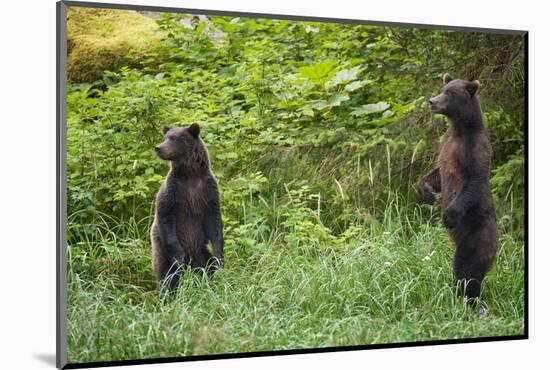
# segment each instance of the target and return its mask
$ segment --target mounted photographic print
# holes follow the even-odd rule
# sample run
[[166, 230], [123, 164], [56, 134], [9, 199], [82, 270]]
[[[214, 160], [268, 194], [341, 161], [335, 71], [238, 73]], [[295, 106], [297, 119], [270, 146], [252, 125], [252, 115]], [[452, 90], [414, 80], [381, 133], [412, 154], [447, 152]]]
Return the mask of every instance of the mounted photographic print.
[[362, 349], [470, 342], [527, 338], [526, 213], [527, 134], [526, 91], [527, 32], [318, 18], [105, 4], [66, 2], [58, 2], [58, 367], [67, 368]]

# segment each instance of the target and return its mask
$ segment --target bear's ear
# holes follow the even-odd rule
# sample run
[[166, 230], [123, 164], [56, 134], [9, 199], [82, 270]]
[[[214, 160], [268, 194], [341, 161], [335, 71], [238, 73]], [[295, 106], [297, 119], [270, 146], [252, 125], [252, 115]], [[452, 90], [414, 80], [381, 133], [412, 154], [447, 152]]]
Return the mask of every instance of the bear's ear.
[[478, 80], [474, 80], [468, 84], [466, 88], [470, 95], [473, 96], [475, 95], [478, 90], [480, 86], [480, 82]]
[[448, 84], [449, 82], [453, 80], [453, 78], [448, 74], [450, 73], [445, 73], [443, 76], [443, 80], [444, 84]]
[[196, 123], [194, 123], [190, 125], [188, 129], [191, 134], [197, 138], [200, 132], [200, 126]]
[[164, 125], [162, 130], [164, 135], [165, 134], [172, 128], [170, 126], [166, 125]]

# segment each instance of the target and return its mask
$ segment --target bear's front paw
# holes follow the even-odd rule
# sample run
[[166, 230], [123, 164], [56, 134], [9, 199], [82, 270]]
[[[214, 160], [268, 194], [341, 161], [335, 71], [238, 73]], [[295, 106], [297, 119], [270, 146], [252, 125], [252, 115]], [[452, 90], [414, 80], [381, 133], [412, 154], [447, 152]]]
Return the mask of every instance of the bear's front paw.
[[422, 194], [422, 201], [425, 203], [430, 204], [430, 205], [434, 203], [436, 199], [435, 193], [430, 191], [423, 191]]
[[174, 262], [179, 265], [182, 264], [186, 264], [188, 263], [188, 259], [186, 253], [182, 251], [178, 251], [172, 258], [173, 258], [173, 262]]
[[446, 228], [449, 229], [456, 227], [459, 222], [461, 217], [461, 213], [460, 212], [456, 207], [451, 206], [444, 211], [443, 216], [443, 223]]

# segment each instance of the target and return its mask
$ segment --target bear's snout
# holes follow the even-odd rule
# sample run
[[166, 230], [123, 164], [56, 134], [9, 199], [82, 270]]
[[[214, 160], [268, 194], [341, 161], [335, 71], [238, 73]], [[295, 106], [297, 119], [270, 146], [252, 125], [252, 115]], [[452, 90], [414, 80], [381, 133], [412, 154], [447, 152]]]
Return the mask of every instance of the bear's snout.
[[167, 160], [166, 153], [165, 149], [161, 146], [163, 145], [158, 145], [154, 147], [155, 152], [158, 157], [164, 160]]
[[432, 112], [436, 113], [440, 113], [443, 109], [442, 109], [444, 105], [441, 98], [441, 94], [437, 96], [433, 97], [428, 100], [428, 105]]
[[436, 102], [435, 98], [432, 98], [428, 100], [428, 103], [429, 107], [432, 111], [436, 110]]

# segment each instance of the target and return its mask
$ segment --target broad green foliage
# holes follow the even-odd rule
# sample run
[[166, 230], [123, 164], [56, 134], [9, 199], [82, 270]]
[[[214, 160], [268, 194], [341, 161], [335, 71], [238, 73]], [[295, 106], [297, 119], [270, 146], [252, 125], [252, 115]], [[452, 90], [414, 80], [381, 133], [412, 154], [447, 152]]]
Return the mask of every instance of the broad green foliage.
[[[517, 334], [523, 331], [524, 135], [522, 38], [514, 36], [226, 17], [198, 18], [167, 14], [157, 21], [166, 55], [152, 68], [124, 68], [104, 72], [99, 80], [86, 84], [68, 83], [68, 203], [70, 360], [82, 361], [404, 341], [443, 338]], [[440, 225], [439, 208], [418, 204], [415, 183], [435, 165], [439, 142], [447, 127], [443, 118], [430, 115], [425, 102], [440, 89], [445, 70], [456, 76], [481, 80], [480, 98], [494, 150], [492, 183], [501, 235], [501, 253], [487, 284], [488, 321], [472, 315], [454, 295], [451, 276], [452, 247]], [[181, 296], [173, 303], [160, 302], [153, 291], [148, 234], [157, 191], [169, 167], [153, 153], [163, 125], [187, 125], [198, 121], [221, 189], [227, 264], [212, 283], [196, 275], [185, 276]], [[105, 339], [110, 330], [118, 334], [110, 338], [129, 338], [127, 343]]]

